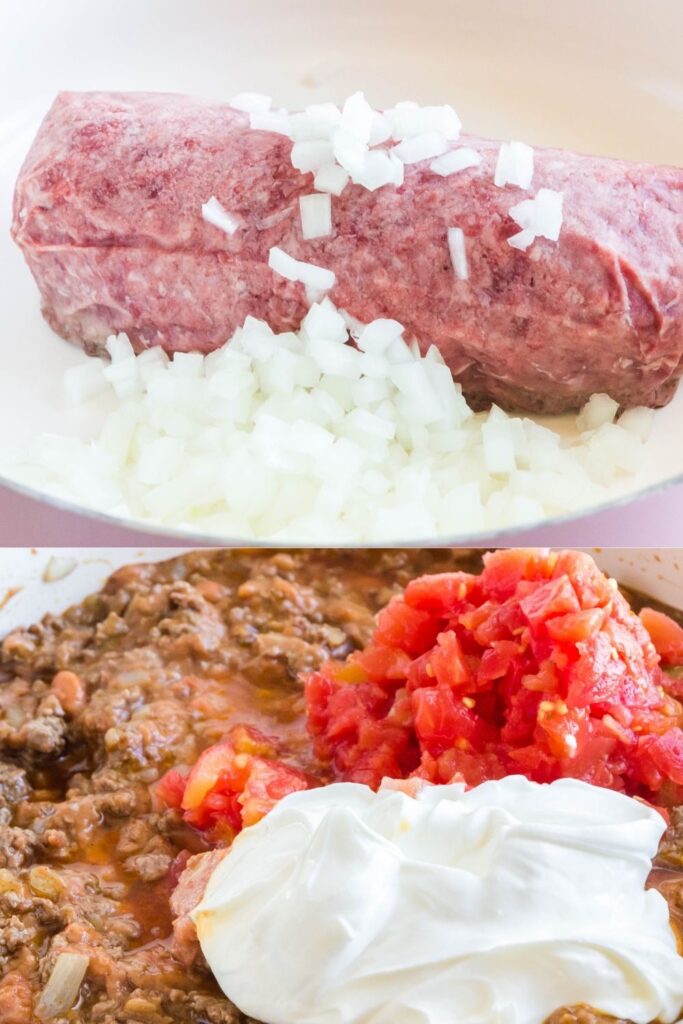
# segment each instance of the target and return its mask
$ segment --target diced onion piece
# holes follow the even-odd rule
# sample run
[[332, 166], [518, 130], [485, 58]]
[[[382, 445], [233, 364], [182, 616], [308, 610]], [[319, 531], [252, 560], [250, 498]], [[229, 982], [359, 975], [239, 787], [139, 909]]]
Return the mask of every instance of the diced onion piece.
[[388, 118], [379, 112], [374, 112], [369, 141], [370, 146], [380, 145], [392, 138], [392, 127]]
[[494, 181], [496, 186], [501, 187], [510, 184], [525, 189], [530, 187], [534, 171], [534, 153], [533, 148], [521, 142], [514, 141], [501, 144], [496, 165]]
[[104, 344], [110, 356], [112, 364], [134, 358], [135, 352], [126, 334], [120, 333], [121, 334], [109, 336]]
[[302, 261], [296, 260], [278, 247], [270, 247], [268, 266], [282, 276], [289, 280], [299, 282], [313, 289], [324, 291], [331, 289], [335, 285], [336, 277], [333, 271]]
[[43, 572], [42, 579], [46, 582], [55, 582], [60, 580], [71, 574], [76, 568], [78, 563], [75, 558], [64, 556], [51, 556]]
[[583, 432], [597, 429], [607, 423], [614, 423], [619, 407], [618, 403], [606, 394], [593, 394], [583, 408], [577, 417], [577, 428]]
[[341, 123], [341, 128], [355, 137], [361, 144], [368, 145], [371, 135], [375, 113], [365, 98], [364, 94], [359, 91], [348, 98], [345, 102], [342, 110]]
[[221, 203], [213, 196], [205, 203], [201, 205], [202, 215], [204, 220], [222, 230], [231, 237], [240, 226], [240, 220], [232, 214], [225, 210]]
[[103, 372], [105, 364], [102, 359], [96, 357], [65, 370], [63, 381], [65, 398], [68, 405], [75, 406], [87, 401], [109, 389], [109, 383]]
[[230, 106], [235, 109], [249, 113], [269, 111], [272, 105], [272, 98], [266, 95], [255, 92], [244, 92], [236, 95], [230, 101]]
[[297, 142], [292, 146], [291, 159], [292, 165], [303, 173], [316, 171], [325, 164], [329, 164], [333, 157], [333, 148], [330, 142], [323, 140], [312, 140], [308, 141]]
[[449, 141], [454, 141], [459, 138], [462, 126], [460, 119], [451, 105], [441, 105], [439, 106], [429, 106], [421, 107], [419, 113], [419, 120], [421, 131], [425, 132], [434, 130], [440, 133]]
[[89, 964], [89, 958], [86, 954], [63, 952], [57, 956], [50, 976], [39, 998], [35, 1008], [37, 1016], [42, 1020], [47, 1021], [51, 1018], [60, 1016], [68, 1012], [74, 1005], [77, 1000], [81, 985]]
[[650, 435], [654, 421], [654, 410], [647, 407], [635, 407], [625, 411], [619, 418], [618, 425], [624, 429], [636, 435], [643, 443], [647, 441]]
[[341, 195], [349, 180], [349, 174], [345, 169], [335, 163], [331, 162], [324, 165], [318, 168], [315, 174], [314, 183], [316, 189], [320, 192], [326, 192], [337, 196]]
[[391, 319], [376, 319], [362, 329], [358, 337], [358, 346], [362, 351], [376, 355], [386, 352], [393, 342], [402, 336], [404, 328], [398, 321]]
[[465, 237], [462, 229], [458, 227], [452, 227], [448, 229], [448, 243], [451, 260], [454, 269], [457, 276], [460, 280], [466, 280], [469, 276], [469, 272], [465, 241]]
[[314, 337], [319, 337], [338, 342], [346, 342], [348, 338], [348, 330], [344, 319], [340, 312], [336, 310], [333, 304], [327, 300], [312, 305], [302, 323], [302, 327], [309, 338]]
[[533, 243], [535, 239], [535, 233], [529, 229], [524, 229], [507, 239], [508, 244], [512, 247], [523, 251], [527, 250]]
[[460, 147], [447, 152], [433, 160], [430, 164], [431, 171], [442, 176], [447, 176], [460, 171], [477, 166], [482, 162], [482, 157], [478, 152], [469, 147]]
[[444, 135], [437, 131], [428, 131], [404, 140], [394, 147], [393, 152], [404, 164], [411, 164], [440, 156], [448, 149], [448, 144]]
[[389, 184], [393, 184], [399, 187], [403, 184], [404, 176], [403, 163], [392, 153], [382, 150], [368, 151], [365, 156], [362, 168], [351, 175], [354, 184], [360, 185], [370, 191], [374, 191], [379, 188]]
[[266, 110], [250, 112], [250, 125], [251, 129], [256, 130], [268, 131], [289, 136], [289, 119], [286, 112]]
[[391, 124], [393, 138], [398, 141], [417, 135], [422, 131], [420, 119], [420, 110], [419, 105], [411, 101], [399, 102], [394, 108], [387, 111], [385, 115]]
[[329, 128], [317, 120], [312, 119], [304, 110], [288, 115], [289, 133], [290, 138], [295, 142], [310, 141], [322, 141], [329, 140], [330, 134]]
[[527, 248], [536, 237], [541, 236], [553, 241], [558, 241], [563, 219], [563, 193], [548, 189], [542, 188], [533, 199], [528, 199], [517, 204], [509, 210], [511, 218], [523, 229], [520, 233], [507, 240], [509, 244], [518, 248]]
[[305, 109], [305, 113], [309, 120], [321, 134], [329, 135], [340, 125], [342, 117], [341, 111], [337, 105], [330, 102], [308, 105]]
[[487, 421], [482, 427], [483, 452], [486, 469], [492, 474], [509, 473], [515, 470], [516, 466], [513, 435], [510, 422], [506, 417], [503, 421], [495, 418], [490, 414]]
[[333, 135], [333, 150], [335, 159], [339, 165], [352, 175], [362, 173], [369, 147], [355, 135], [341, 126]]
[[331, 235], [332, 229], [331, 198], [329, 194], [312, 194], [300, 197], [299, 201], [302, 232], [304, 240], [308, 240]]
[[536, 195], [535, 233], [552, 241], [558, 241], [563, 220], [563, 193], [542, 187]]

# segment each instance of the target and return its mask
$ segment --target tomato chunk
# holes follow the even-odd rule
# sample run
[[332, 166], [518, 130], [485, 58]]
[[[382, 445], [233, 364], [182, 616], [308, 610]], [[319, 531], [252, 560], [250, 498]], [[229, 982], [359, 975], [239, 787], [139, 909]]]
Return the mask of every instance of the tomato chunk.
[[156, 796], [168, 806], [180, 810], [186, 823], [206, 834], [209, 841], [229, 840], [246, 825], [254, 824], [288, 793], [306, 789], [317, 783], [302, 771], [276, 758], [277, 742], [249, 726], [237, 726], [232, 729], [225, 740], [206, 749], [185, 778], [176, 768], [166, 773], [155, 786]]
[[668, 666], [678, 666], [683, 665], [683, 628], [669, 616], [659, 611], [646, 607], [641, 610], [640, 619], [648, 633], [657, 652], [660, 656], [662, 663]]
[[433, 782], [461, 780], [470, 785], [516, 772], [543, 783], [567, 776], [620, 790], [665, 806], [683, 784], [683, 714], [675, 695], [683, 690], [665, 682], [657, 652], [666, 664], [683, 663], [683, 629], [661, 614], [645, 610], [640, 620], [587, 553], [527, 549], [488, 553], [480, 576], [458, 573], [422, 577], [414, 581], [380, 613], [376, 631], [364, 650], [342, 663], [330, 663], [308, 677], [305, 689], [309, 730], [317, 756], [329, 764], [335, 777], [379, 785], [383, 776], [423, 778]]

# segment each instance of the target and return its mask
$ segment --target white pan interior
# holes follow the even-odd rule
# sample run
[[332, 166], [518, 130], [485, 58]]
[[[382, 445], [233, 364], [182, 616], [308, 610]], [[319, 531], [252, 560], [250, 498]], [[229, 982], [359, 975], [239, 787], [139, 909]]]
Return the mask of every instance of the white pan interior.
[[[120, 566], [134, 562], [162, 560], [180, 554], [188, 548], [150, 548], [50, 549], [0, 548], [0, 641], [10, 630], [37, 622], [46, 612], [58, 613], [101, 587], [110, 573]], [[590, 549], [601, 569], [620, 582], [673, 607], [683, 609], [683, 549], [613, 549]], [[48, 580], [55, 571], [66, 573], [61, 578]]]
[[[55, 337], [40, 317], [37, 289], [8, 235], [13, 184], [38, 123], [58, 89], [144, 89], [185, 91], [225, 98], [246, 88], [268, 92], [290, 109], [320, 99], [340, 99], [360, 87], [378, 107], [406, 97], [423, 102], [452, 101], [470, 131], [617, 156], [683, 165], [683, 3], [679, 0], [575, 0], [570, 4], [550, 0], [343, 0], [262, 0], [256, 6], [230, 0], [85, 0], [0, 0], [0, 307], [4, 323], [0, 336], [0, 448], [20, 446], [39, 431], [83, 433], [92, 414], [64, 411], [61, 395], [61, 372], [81, 358], [78, 351]], [[683, 388], [671, 405], [657, 414], [646, 467], [629, 491], [639, 492], [683, 477], [683, 447], [670, 441], [683, 435]]]

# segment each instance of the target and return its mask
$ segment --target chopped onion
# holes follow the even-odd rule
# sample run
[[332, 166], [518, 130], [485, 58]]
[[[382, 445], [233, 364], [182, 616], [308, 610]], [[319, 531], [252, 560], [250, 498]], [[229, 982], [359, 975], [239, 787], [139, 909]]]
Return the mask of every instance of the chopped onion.
[[299, 201], [302, 232], [304, 240], [308, 240], [331, 235], [332, 229], [331, 198], [329, 194], [312, 194], [300, 197]]
[[588, 431], [597, 429], [606, 423], [614, 423], [619, 407], [618, 403], [605, 394], [593, 394], [577, 418], [577, 426], [580, 431]]
[[333, 150], [335, 159], [339, 165], [352, 175], [362, 173], [368, 151], [368, 146], [354, 134], [341, 126], [333, 135]]
[[510, 215], [520, 227], [522, 231], [508, 239], [508, 244], [521, 249], [526, 249], [539, 235], [555, 242], [559, 239], [563, 217], [563, 194], [553, 190], [542, 188], [533, 199], [528, 199], [523, 201], [511, 208]]
[[336, 279], [334, 272], [306, 262], [297, 260], [290, 256], [278, 247], [271, 247], [269, 254], [269, 266], [277, 273], [289, 280], [297, 281], [311, 288], [327, 291], [334, 286]]
[[221, 203], [213, 196], [205, 203], [201, 205], [203, 219], [220, 229], [230, 236], [232, 236], [240, 226], [240, 220], [232, 214], [225, 210]]
[[363, 164], [360, 170], [351, 175], [354, 184], [361, 185], [369, 191], [373, 191], [387, 184], [393, 184], [400, 187], [403, 183], [404, 177], [404, 165], [394, 154], [383, 150], [369, 151], [365, 156]]
[[494, 180], [496, 186], [501, 187], [510, 184], [526, 189], [530, 187], [534, 171], [534, 152], [532, 148], [524, 143], [514, 141], [509, 143], [502, 143], [499, 151]]
[[452, 264], [458, 278], [465, 281], [469, 276], [468, 263], [465, 244], [465, 237], [462, 229], [458, 227], [452, 227], [448, 229], [448, 243]]
[[462, 126], [460, 119], [451, 105], [442, 105], [440, 106], [428, 106], [420, 108], [418, 121], [422, 132], [435, 131], [441, 134], [449, 141], [454, 141], [459, 138]]
[[108, 389], [109, 383], [103, 372], [105, 364], [102, 359], [94, 357], [86, 363], [80, 363], [64, 372], [64, 393], [68, 405], [73, 406], [81, 404], [99, 395], [104, 391]]
[[[39, 435], [24, 456], [10, 467], [10, 476], [106, 511], [219, 535], [283, 542], [384, 542], [494, 529], [576, 509], [624, 493], [621, 482], [636, 472], [645, 452], [645, 425], [635, 409], [614, 423], [615, 402], [595, 397], [578, 424], [591, 427], [571, 442], [528, 418], [514, 418], [493, 407], [488, 414], [473, 414], [434, 345], [422, 356], [414, 338], [407, 345], [399, 322], [382, 319], [363, 326], [326, 300], [310, 308], [300, 331], [276, 335], [265, 322], [249, 317], [227, 345], [205, 357], [193, 352], [152, 359], [150, 351], [132, 357], [145, 392], [122, 402], [107, 416], [100, 436], [86, 441], [54, 435]], [[279, 250], [270, 257], [293, 280], [312, 269]], [[120, 366], [130, 359], [121, 335], [111, 345]], [[357, 347], [348, 343], [347, 321], [357, 337]]]
[[341, 122], [341, 128], [353, 136], [362, 144], [367, 145], [370, 141], [375, 113], [365, 98], [363, 92], [356, 92], [345, 101], [342, 111]]
[[73, 1007], [77, 999], [81, 985], [89, 964], [89, 958], [86, 954], [62, 952], [57, 956], [49, 978], [39, 998], [35, 1008], [37, 1016], [43, 1020], [48, 1020], [65, 1014]]
[[336, 104], [329, 102], [308, 105], [305, 109], [305, 113], [309, 120], [321, 134], [328, 135], [340, 125], [342, 117], [341, 111]]
[[392, 127], [390, 122], [386, 116], [378, 112], [374, 112], [373, 119], [369, 141], [370, 146], [380, 145], [392, 138]]
[[619, 418], [618, 425], [624, 429], [632, 433], [643, 442], [647, 442], [653, 426], [655, 413], [653, 409], [646, 407], [635, 407], [625, 411]]
[[60, 580], [71, 574], [76, 568], [78, 563], [75, 558], [63, 556], [51, 556], [43, 572], [42, 578], [46, 582], [55, 582]]
[[434, 173], [445, 176], [473, 167], [478, 166], [482, 161], [482, 156], [473, 149], [469, 147], [460, 147], [447, 152], [433, 160], [430, 164], [430, 170]]
[[329, 141], [330, 133], [328, 127], [322, 125], [320, 121], [312, 118], [304, 111], [300, 111], [288, 116], [289, 132], [289, 136], [294, 142], [311, 141]]
[[230, 106], [238, 110], [249, 113], [256, 112], [264, 112], [269, 111], [272, 105], [272, 98], [266, 95], [255, 92], [243, 92], [233, 97], [230, 101]]
[[420, 119], [420, 109], [417, 103], [410, 101], [399, 102], [394, 108], [385, 112], [393, 130], [392, 135], [395, 140], [400, 141], [418, 134], [422, 131]]
[[404, 164], [411, 164], [442, 155], [448, 148], [448, 144], [444, 135], [437, 131], [428, 131], [401, 141], [394, 147], [393, 152]]
[[294, 167], [304, 173], [315, 171], [330, 162], [334, 156], [331, 142], [324, 140], [312, 140], [308, 141], [297, 142], [292, 146], [291, 160]]
[[317, 169], [314, 180], [315, 188], [320, 192], [326, 192], [338, 196], [343, 192], [349, 180], [349, 176], [348, 172], [334, 162], [325, 164]]
[[536, 195], [535, 233], [552, 241], [558, 241], [563, 220], [563, 193], [542, 187]]
[[529, 229], [524, 229], [507, 239], [508, 244], [512, 247], [523, 251], [527, 250], [533, 243], [535, 239], [535, 235], [533, 231]]
[[268, 131], [289, 136], [289, 119], [287, 113], [278, 111], [263, 110], [250, 112], [250, 127], [254, 130], [259, 130]]
[[121, 333], [117, 335], [112, 335], [105, 341], [105, 346], [113, 364], [118, 362], [122, 362], [133, 358], [135, 354], [134, 350], [128, 338], [125, 334]]

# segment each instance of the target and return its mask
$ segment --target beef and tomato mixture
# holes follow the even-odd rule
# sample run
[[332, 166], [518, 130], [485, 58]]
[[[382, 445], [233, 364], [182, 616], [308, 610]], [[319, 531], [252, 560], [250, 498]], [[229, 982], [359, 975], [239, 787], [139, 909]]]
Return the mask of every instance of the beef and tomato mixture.
[[[188, 914], [201, 897], [209, 874], [239, 830], [257, 820], [286, 793], [361, 773], [374, 785], [380, 775], [478, 778], [509, 772], [512, 754], [524, 773], [571, 774], [572, 737], [580, 753], [580, 778], [604, 764], [612, 775], [594, 780], [667, 804], [671, 822], [654, 875], [678, 923], [683, 894], [678, 868], [683, 857], [683, 821], [675, 807], [683, 774], [677, 744], [680, 710], [675, 675], [662, 674], [657, 651], [667, 667], [683, 660], [683, 630], [660, 612], [643, 613], [642, 625], [611, 585], [605, 591], [586, 560], [493, 556], [482, 578], [478, 551], [396, 551], [386, 552], [195, 552], [161, 564], [124, 567], [83, 604], [5, 637], [0, 660], [0, 1021], [4, 1024], [249, 1024], [216, 985], [201, 955]], [[582, 1007], [558, 1010], [552, 1024], [596, 1024], [600, 1016]], [[569, 665], [580, 663], [573, 692], [559, 694]], [[598, 671], [591, 676], [581, 658], [593, 644]]]
[[[39, 1002], [60, 952], [81, 953], [90, 958], [76, 1007], [53, 1020], [92, 1024], [228, 1024], [244, 1020], [219, 991], [191, 948], [173, 944], [170, 895], [188, 857], [221, 840], [187, 824], [155, 794], [155, 784], [171, 770], [184, 771], [235, 727], [248, 726], [278, 740], [280, 773], [294, 777], [321, 776], [307, 737], [301, 674], [365, 644], [371, 636], [374, 614], [416, 574], [447, 570], [462, 560], [445, 552], [267, 553], [217, 552], [191, 554], [159, 565], [123, 567], [102, 590], [71, 610], [4, 638], [0, 666], [0, 1020], [4, 1024], [32, 1024], [38, 1017]], [[216, 816], [224, 843], [230, 834], [230, 813]], [[255, 743], [238, 727], [237, 744]]]

